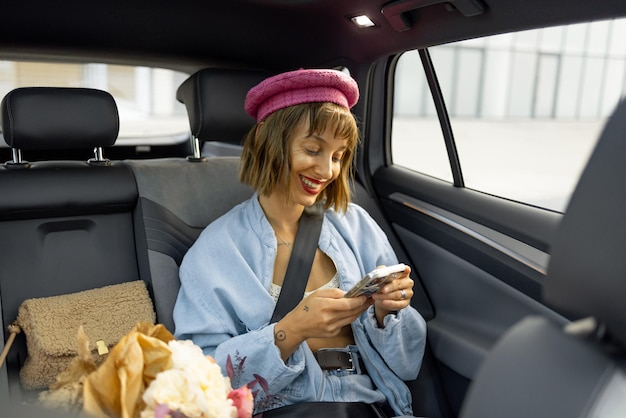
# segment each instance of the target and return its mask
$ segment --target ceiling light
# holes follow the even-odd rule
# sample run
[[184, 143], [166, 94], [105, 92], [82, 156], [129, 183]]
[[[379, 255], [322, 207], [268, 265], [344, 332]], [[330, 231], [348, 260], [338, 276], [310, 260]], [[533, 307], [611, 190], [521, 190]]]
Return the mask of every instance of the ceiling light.
[[349, 18], [351, 19], [351, 20], [357, 27], [362, 28], [364, 28], [373, 27], [377, 25], [366, 15], [360, 15]]

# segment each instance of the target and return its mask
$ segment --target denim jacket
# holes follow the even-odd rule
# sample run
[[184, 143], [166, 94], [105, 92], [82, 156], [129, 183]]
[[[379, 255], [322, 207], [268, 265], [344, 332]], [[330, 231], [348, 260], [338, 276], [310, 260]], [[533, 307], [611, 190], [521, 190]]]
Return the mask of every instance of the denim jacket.
[[[367, 370], [368, 375], [329, 376], [322, 371], [307, 344], [303, 342], [285, 363], [281, 358], [280, 352], [274, 343], [274, 324], [269, 323], [276, 304], [269, 293], [278, 243], [272, 228], [267, 220], [255, 194], [252, 198], [240, 204], [208, 226], [185, 256], [180, 268], [181, 287], [174, 310], [175, 336], [179, 339], [191, 339], [202, 348], [205, 354], [214, 357], [235, 388], [249, 383], [255, 395], [255, 413], [285, 405], [309, 401], [358, 401], [371, 403], [387, 401], [397, 414], [411, 415], [411, 395], [403, 380], [415, 379], [420, 369], [426, 338], [425, 321], [413, 307], [386, 316], [383, 329], [378, 327], [372, 306], [352, 324], [354, 339]], [[339, 276], [341, 289], [347, 290], [375, 266], [396, 264], [397, 260], [385, 234], [371, 217], [359, 206], [351, 203], [346, 212], [325, 211], [318, 247], [333, 260]]]

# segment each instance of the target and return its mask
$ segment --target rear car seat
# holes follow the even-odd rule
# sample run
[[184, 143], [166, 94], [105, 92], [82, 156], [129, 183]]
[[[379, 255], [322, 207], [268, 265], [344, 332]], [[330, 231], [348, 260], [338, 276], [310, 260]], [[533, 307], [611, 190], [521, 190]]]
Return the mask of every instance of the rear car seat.
[[[12, 91], [3, 100], [1, 106], [3, 137], [13, 150], [14, 160], [0, 167], [0, 189], [4, 193], [0, 203], [0, 284], [1, 318], [5, 341], [7, 327], [16, 317], [19, 306], [25, 299], [70, 293], [139, 279], [139, 274], [133, 228], [133, 212], [138, 196], [135, 180], [129, 167], [121, 163], [112, 163], [102, 157], [101, 148], [113, 145], [117, 138], [119, 127], [118, 112], [113, 98], [106, 92], [91, 89], [57, 88], [21, 88]], [[18, 398], [22, 394], [17, 374], [25, 359], [26, 348], [23, 336], [19, 336], [7, 359], [8, 381], [4, 367], [0, 376], [0, 394], [10, 393], [11, 397]], [[80, 149], [95, 149], [96, 158], [86, 161], [47, 161], [26, 163], [20, 159], [22, 150], [27, 157], [29, 150]]]
[[201, 144], [215, 141], [237, 146], [255, 121], [244, 112], [244, 99], [248, 90], [266, 77], [267, 73], [244, 70], [204, 69], [190, 76], [177, 90], [177, 99], [185, 105], [188, 113], [195, 154], [185, 159], [126, 160], [127, 164], [132, 168], [137, 182], [139, 197], [136, 213], [138, 244], [146, 243], [140, 254], [146, 255], [142, 264], [142, 277], [151, 279], [158, 322], [174, 333], [173, 310], [180, 285], [178, 275], [178, 269], [184, 255], [203, 229], [215, 219], [252, 195], [252, 189], [238, 181], [239, 157], [207, 157], [200, 154]]
[[[177, 99], [185, 105], [188, 113], [195, 153], [186, 159], [126, 160], [134, 172], [140, 196], [136, 216], [138, 243], [146, 242], [147, 261], [141, 275], [151, 278], [158, 321], [174, 332], [172, 313], [180, 285], [178, 274], [180, 263], [185, 253], [208, 224], [237, 204], [251, 196], [252, 190], [238, 181], [238, 157], [207, 157], [206, 144], [217, 142], [229, 144], [239, 150], [242, 139], [255, 122], [244, 112], [244, 101], [248, 90], [267, 77], [266, 73], [240, 70], [204, 69], [190, 76], [177, 90]], [[433, 381], [435, 372], [430, 361], [425, 359], [419, 379], [408, 383], [413, 395], [415, 411], [433, 411], [438, 409]], [[408, 260], [391, 226], [385, 219], [376, 201], [361, 184], [355, 183], [355, 201], [366, 209], [386, 232], [401, 261]], [[428, 320], [435, 314], [420, 283], [416, 279], [414, 304]]]
[[178, 275], [178, 270], [183, 257], [201, 232], [208, 224], [251, 195], [252, 190], [238, 182], [237, 172], [239, 159], [235, 157], [214, 157], [203, 163], [193, 163], [183, 159], [167, 159], [126, 161], [134, 172], [140, 196], [136, 211], [137, 240], [141, 254], [142, 278], [151, 283], [158, 322], [162, 324], [170, 331], [174, 332], [173, 309], [180, 285]]

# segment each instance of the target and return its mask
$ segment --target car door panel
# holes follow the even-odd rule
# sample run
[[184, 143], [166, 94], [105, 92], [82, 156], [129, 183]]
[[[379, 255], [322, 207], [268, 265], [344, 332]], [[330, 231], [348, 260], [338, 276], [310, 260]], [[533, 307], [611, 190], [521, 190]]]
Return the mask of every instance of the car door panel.
[[[442, 374], [452, 409], [458, 410], [465, 390], [491, 347], [504, 332], [525, 316], [542, 314], [564, 323], [565, 319], [541, 303], [541, 288], [548, 262], [549, 240], [560, 219], [559, 214], [507, 201], [470, 190], [457, 188], [424, 175], [390, 166], [378, 169], [374, 176], [373, 186], [381, 203], [382, 210], [406, 252], [434, 308], [434, 317], [428, 321], [428, 342]], [[491, 222], [486, 222], [485, 210]]]

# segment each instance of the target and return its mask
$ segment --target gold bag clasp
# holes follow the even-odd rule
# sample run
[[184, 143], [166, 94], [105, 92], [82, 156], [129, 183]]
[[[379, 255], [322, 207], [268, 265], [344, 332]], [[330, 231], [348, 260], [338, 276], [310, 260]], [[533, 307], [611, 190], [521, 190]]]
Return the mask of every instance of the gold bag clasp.
[[101, 355], [108, 354], [109, 352], [108, 348], [103, 340], [98, 340], [96, 343], [98, 354]]

